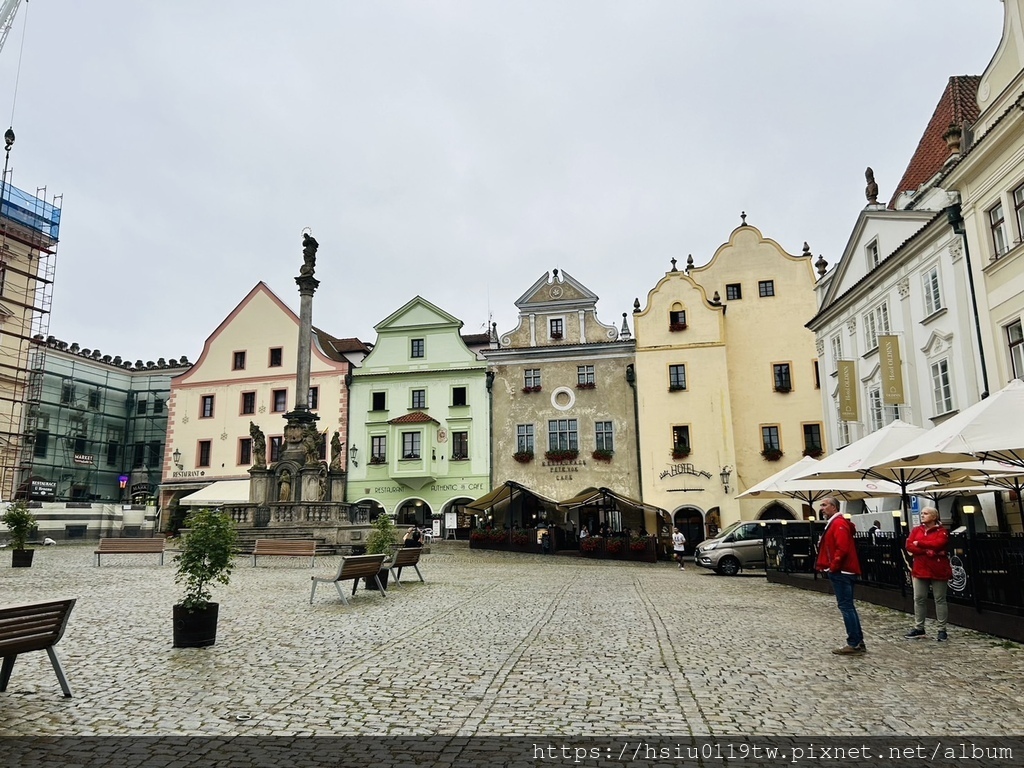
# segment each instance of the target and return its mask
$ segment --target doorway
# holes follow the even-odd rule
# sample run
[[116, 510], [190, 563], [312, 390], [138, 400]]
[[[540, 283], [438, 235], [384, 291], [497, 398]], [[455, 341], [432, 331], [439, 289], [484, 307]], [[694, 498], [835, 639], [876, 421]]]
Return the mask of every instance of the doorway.
[[681, 530], [686, 540], [686, 554], [692, 554], [694, 550], [705, 538], [703, 513], [695, 507], [683, 507], [676, 510], [673, 515], [673, 525]]

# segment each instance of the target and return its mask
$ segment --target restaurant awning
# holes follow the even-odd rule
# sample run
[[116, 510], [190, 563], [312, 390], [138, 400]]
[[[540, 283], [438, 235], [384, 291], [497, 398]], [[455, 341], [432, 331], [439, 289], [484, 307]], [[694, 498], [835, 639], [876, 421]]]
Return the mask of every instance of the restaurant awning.
[[475, 512], [485, 512], [508, 504], [515, 494], [522, 494], [531, 496], [537, 499], [541, 506], [548, 509], [555, 509], [560, 505], [557, 501], [546, 497], [514, 481], [507, 481], [500, 486], [465, 506], [465, 509]]
[[649, 511], [659, 516], [667, 516], [667, 511], [661, 508], [653, 506], [603, 487], [584, 492], [559, 504], [565, 509], [570, 510], [585, 506], [605, 504], [611, 499], [621, 509], [631, 509], [639, 511]]
[[213, 507], [230, 504], [246, 504], [249, 499], [249, 480], [223, 480], [214, 482], [195, 492], [179, 499], [179, 505], [190, 506], [204, 506]]

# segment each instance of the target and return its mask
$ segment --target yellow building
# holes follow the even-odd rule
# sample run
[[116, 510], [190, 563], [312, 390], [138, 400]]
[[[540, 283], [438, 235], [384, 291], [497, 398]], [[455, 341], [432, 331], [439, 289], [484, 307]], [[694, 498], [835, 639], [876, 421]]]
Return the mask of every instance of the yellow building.
[[643, 501], [670, 511], [674, 524], [681, 526], [691, 547], [733, 520], [783, 516], [802, 517], [804, 513], [795, 502], [737, 501], [734, 496], [806, 455], [822, 452], [822, 416], [814, 335], [803, 325], [816, 312], [815, 277], [809, 253], [794, 257], [745, 222], [732, 233], [706, 266], [678, 270], [675, 264], [648, 294], [646, 307], [634, 309], [637, 385], [639, 400], [640, 467]]

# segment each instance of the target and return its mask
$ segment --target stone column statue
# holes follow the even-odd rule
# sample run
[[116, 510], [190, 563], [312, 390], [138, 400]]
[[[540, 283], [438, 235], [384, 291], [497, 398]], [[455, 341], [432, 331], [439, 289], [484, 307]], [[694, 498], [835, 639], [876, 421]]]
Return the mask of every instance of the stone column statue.
[[266, 468], [266, 443], [265, 436], [261, 429], [251, 421], [249, 431], [252, 442], [252, 450], [253, 466], [259, 468]]
[[865, 174], [867, 183], [865, 193], [869, 205], [877, 205], [878, 190], [878, 186], [874, 178], [873, 168], [867, 167]]
[[345, 444], [341, 441], [339, 432], [335, 431], [331, 439], [331, 455], [330, 468], [336, 470], [341, 469], [342, 465], [342, 450]]

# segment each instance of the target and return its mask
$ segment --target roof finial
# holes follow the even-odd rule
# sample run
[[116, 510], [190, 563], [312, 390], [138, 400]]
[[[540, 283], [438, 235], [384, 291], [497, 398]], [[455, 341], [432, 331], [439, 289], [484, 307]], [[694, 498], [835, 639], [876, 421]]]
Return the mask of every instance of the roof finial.
[[619, 337], [622, 340], [629, 340], [631, 337], [631, 333], [628, 326], [627, 321], [627, 313], [622, 313], [622, 323], [620, 332]]
[[873, 206], [878, 204], [877, 198], [878, 196], [878, 186], [875, 181], [873, 169], [871, 167], [867, 167], [865, 174], [867, 183], [865, 192], [868, 204]]
[[824, 259], [822, 255], [820, 255], [814, 265], [820, 278], [823, 277], [827, 270], [828, 266], [828, 262]]
[[741, 211], [741, 226], [747, 226], [746, 222], [746, 218], [747, 216], [745, 212], [746, 211]]
[[671, 272], [677, 272], [678, 270], [676, 265], [677, 261], [675, 257], [674, 257], [670, 259], [672, 266]]
[[800, 255], [807, 257], [811, 256], [809, 244], [805, 241], [803, 244], [802, 254]]
[[713, 295], [711, 302], [711, 303], [716, 304], [720, 304], [721, 302], [720, 295], [718, 291], [716, 290]]
[[694, 262], [692, 254], [688, 254], [686, 269], [687, 274], [694, 266]]
[[633, 312], [635, 313], [639, 313], [640, 311], [640, 303], [638, 298], [634, 298], [633, 308]]
[[555, 281], [558, 281], [559, 273], [559, 269], [555, 267], [552, 271], [553, 277]]

